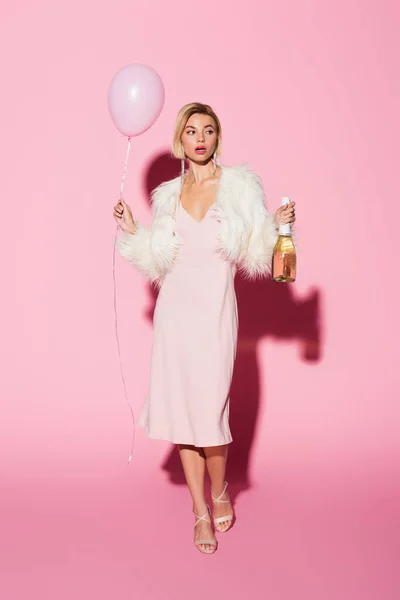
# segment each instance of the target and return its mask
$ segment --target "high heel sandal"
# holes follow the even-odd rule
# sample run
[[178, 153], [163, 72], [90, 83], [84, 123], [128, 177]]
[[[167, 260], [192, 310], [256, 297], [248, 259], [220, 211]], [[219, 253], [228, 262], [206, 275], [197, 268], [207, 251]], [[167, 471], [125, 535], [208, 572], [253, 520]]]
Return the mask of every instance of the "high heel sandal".
[[[225, 532], [229, 530], [232, 524], [228, 527], [222, 530], [218, 530], [216, 526], [222, 523], [233, 520], [233, 514], [229, 514], [214, 519], [214, 524], [218, 532], [221, 533]], [[213, 503], [229, 503], [232, 501], [228, 500], [221, 500], [221, 498], [224, 494], [227, 488], [228, 484], [225, 480], [225, 486], [223, 492], [217, 497], [219, 498], [215, 498], [211, 490], [211, 494]]]
[[[215, 552], [217, 548], [217, 543], [215, 539], [204, 539], [196, 540], [195, 538], [194, 542], [200, 552], [208, 554], [211, 554]], [[210, 507], [207, 504], [207, 511], [201, 516], [195, 514], [196, 520], [194, 527], [195, 529], [199, 522], [203, 520], [210, 524], [211, 524], [211, 520], [206, 517], [211, 515]], [[199, 546], [203, 544], [207, 544], [214, 547], [214, 549], [201, 549]]]

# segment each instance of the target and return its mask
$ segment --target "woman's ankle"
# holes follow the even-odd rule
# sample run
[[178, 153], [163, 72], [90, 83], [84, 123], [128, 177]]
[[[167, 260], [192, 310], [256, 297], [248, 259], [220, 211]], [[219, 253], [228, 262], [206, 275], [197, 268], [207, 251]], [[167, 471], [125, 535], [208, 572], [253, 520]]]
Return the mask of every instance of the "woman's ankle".
[[225, 480], [221, 480], [223, 481], [217, 483], [214, 485], [212, 485], [211, 491], [213, 498], [217, 498], [222, 495], [224, 491], [227, 492], [225, 488]]
[[193, 511], [196, 515], [201, 516], [208, 512], [208, 509], [206, 501], [204, 499], [204, 502], [198, 503], [199, 504], [193, 503]]

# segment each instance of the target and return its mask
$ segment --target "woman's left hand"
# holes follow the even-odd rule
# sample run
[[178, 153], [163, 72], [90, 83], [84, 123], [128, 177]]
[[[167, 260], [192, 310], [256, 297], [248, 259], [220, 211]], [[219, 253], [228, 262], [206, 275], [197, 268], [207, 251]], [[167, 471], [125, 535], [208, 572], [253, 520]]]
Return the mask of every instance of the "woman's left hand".
[[292, 200], [290, 203], [277, 209], [275, 213], [274, 219], [277, 230], [280, 224], [286, 224], [288, 223], [293, 224], [296, 220], [294, 207], [296, 203]]

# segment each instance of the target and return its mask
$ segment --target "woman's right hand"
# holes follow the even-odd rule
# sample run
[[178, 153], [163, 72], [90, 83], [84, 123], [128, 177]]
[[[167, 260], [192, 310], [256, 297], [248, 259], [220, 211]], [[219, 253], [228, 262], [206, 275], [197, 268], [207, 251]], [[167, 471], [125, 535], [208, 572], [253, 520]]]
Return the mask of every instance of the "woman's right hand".
[[135, 229], [136, 229], [131, 210], [128, 204], [123, 200], [125, 199], [120, 198], [117, 203], [114, 207], [114, 212], [113, 214], [116, 221], [123, 231], [131, 234], [135, 233]]

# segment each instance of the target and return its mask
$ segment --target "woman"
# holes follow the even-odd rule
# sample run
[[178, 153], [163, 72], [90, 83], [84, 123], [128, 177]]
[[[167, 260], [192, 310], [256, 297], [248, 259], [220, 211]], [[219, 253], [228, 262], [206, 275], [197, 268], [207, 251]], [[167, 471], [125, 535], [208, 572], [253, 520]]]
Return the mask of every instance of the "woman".
[[[167, 440], [178, 445], [185, 476], [192, 498], [195, 517], [195, 544], [202, 553], [214, 553], [218, 545], [211, 526], [211, 512], [204, 495], [205, 467], [210, 475], [214, 525], [217, 532], [226, 532], [232, 524], [233, 514], [225, 479], [228, 445], [232, 440], [229, 425], [229, 394], [236, 352], [238, 319], [234, 280], [237, 270], [250, 279], [270, 275], [273, 248], [278, 235], [279, 222], [294, 223], [294, 202], [278, 209], [273, 217], [267, 212], [261, 180], [244, 165], [232, 167], [216, 165], [221, 146], [221, 123], [211, 107], [200, 103], [192, 103], [182, 107], [177, 117], [172, 154], [182, 160], [182, 175], [158, 186], [152, 194], [153, 223], [151, 227], [145, 227], [133, 219], [130, 207], [121, 198], [114, 207], [114, 216], [120, 227], [120, 236], [115, 245], [121, 255], [146, 276], [159, 290], [153, 321], [154, 325], [149, 390], [138, 421], [149, 437]], [[185, 158], [190, 165], [185, 173]]]

